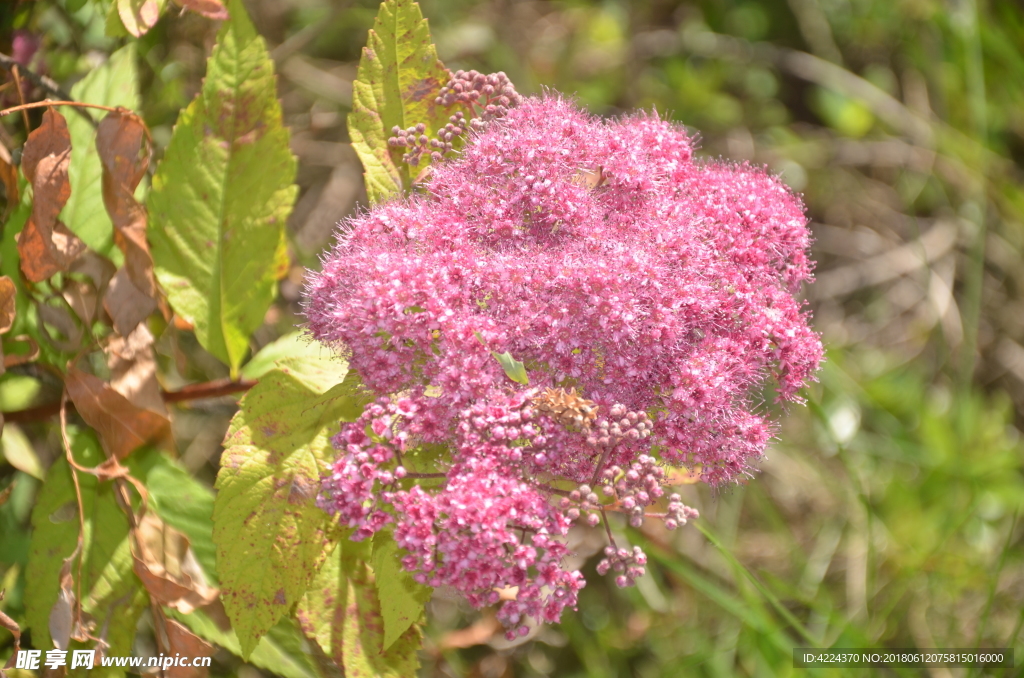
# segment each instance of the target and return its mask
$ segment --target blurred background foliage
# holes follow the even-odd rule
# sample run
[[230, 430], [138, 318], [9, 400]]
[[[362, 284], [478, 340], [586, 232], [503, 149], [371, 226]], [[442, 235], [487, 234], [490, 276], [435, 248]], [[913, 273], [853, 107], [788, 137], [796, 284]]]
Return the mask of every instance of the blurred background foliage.
[[[577, 613], [510, 648], [489, 613], [475, 613], [441, 590], [431, 603], [422, 674], [428, 676], [704, 676], [869, 675], [870, 671], [792, 669], [792, 647], [1012, 647], [1024, 663], [1024, 443], [1024, 146], [1024, 9], [1005, 0], [639, 0], [633, 1], [421, 0], [442, 59], [450, 69], [504, 70], [524, 94], [555, 88], [604, 116], [649, 107], [700, 132], [701, 155], [766, 165], [804, 196], [815, 237], [818, 282], [805, 291], [829, 357], [806, 408], [791, 408], [758, 478], [715, 494], [691, 484], [684, 495], [703, 517], [678, 533], [625, 531], [626, 539], [649, 548], [649, 574], [636, 589], [619, 590], [594, 574], [594, 536], [573, 533], [588, 582]], [[246, 4], [273, 51], [294, 152], [299, 157], [301, 194], [290, 222], [292, 267], [253, 349], [301, 324], [300, 290], [305, 267], [314, 267], [338, 220], [366, 203], [358, 164], [344, 129], [356, 63], [378, 5], [372, 0], [249, 0]], [[33, 65], [68, 87], [125, 41], [105, 35], [106, 3], [75, 0], [5, 2], [0, 9], [0, 50], [9, 53], [15, 28], [41, 40]], [[143, 111], [158, 145], [165, 144], [177, 114], [197, 91], [215, 27], [197, 16], [170, 14], [139, 42]], [[2, 564], [0, 609], [18, 612], [29, 513], [37, 486], [30, 469], [46, 467], [58, 446], [27, 426], [4, 432], [0, 485], [22, 478], [0, 515]], [[211, 482], [234, 399], [179, 406], [174, 429], [181, 460], [201, 480]], [[226, 370], [173, 326], [159, 339], [166, 365], [178, 364], [190, 381], [225, 377]], [[60, 386], [11, 371], [0, 380], [1, 409], [18, 409], [53, 398]], [[256, 676], [258, 671], [221, 658], [217, 673]], [[983, 675], [966, 669], [940, 669], [931, 676]]]

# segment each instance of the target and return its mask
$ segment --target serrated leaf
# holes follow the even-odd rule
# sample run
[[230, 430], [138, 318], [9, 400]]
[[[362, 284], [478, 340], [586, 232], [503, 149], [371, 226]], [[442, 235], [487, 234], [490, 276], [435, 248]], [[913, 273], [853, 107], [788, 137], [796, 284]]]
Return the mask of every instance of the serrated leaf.
[[404, 129], [422, 122], [432, 134], [447, 121], [444, 108], [434, 102], [449, 75], [439, 59], [431, 38], [428, 23], [423, 17], [418, 4], [409, 0], [386, 0], [381, 6], [361, 57], [356, 80], [353, 84], [353, 109], [347, 121], [352, 144], [364, 166], [366, 188], [371, 201], [376, 202], [411, 186], [411, 170], [402, 160], [403, 150], [389, 148], [387, 141], [394, 126]]
[[[119, 266], [123, 257], [114, 245], [112, 224], [104, 205], [101, 188], [102, 170], [96, 146], [96, 127], [77, 112], [66, 118], [73, 148], [68, 171], [72, 192], [60, 215], [61, 220], [93, 250], [110, 258]], [[106, 63], [91, 71], [70, 90], [75, 101], [137, 109], [140, 103], [135, 45], [131, 43], [111, 54]], [[81, 109], [98, 123], [106, 114], [102, 111], [91, 109]]]
[[524, 364], [519, 361], [514, 359], [510, 353], [506, 351], [505, 353], [492, 352], [492, 354], [502, 367], [508, 377], [515, 382], [525, 385], [529, 384], [529, 379]]
[[419, 630], [415, 627], [410, 628], [385, 651], [381, 650], [384, 625], [373, 576], [365, 561], [369, 554], [367, 544], [345, 541], [329, 556], [295, 612], [304, 633], [319, 644], [322, 650], [343, 668], [345, 677], [403, 678], [416, 675], [418, 660], [416, 653], [422, 642]]
[[300, 599], [323, 561], [330, 527], [329, 517], [315, 505], [321, 477], [333, 455], [329, 439], [337, 430], [339, 421], [357, 418], [365, 402], [359, 391], [355, 372], [347, 373], [347, 364], [333, 361], [335, 387], [322, 394], [319, 379], [311, 386], [304, 376], [278, 367], [263, 376], [258, 384], [245, 395], [227, 433], [216, 486], [219, 491], [214, 504], [214, 539], [224, 604], [240, 642], [243, 657], [250, 655], [258, 639]]
[[[261, 639], [248, 658], [248, 662], [284, 678], [319, 678], [308, 658], [301, 650], [302, 634], [291, 619], [284, 619]], [[199, 610], [187, 615], [168, 608], [167, 614], [187, 627], [200, 638], [224, 648], [238, 656], [242, 655], [240, 645], [236, 635], [230, 628], [224, 630], [204, 612]]]
[[[99, 625], [106, 625], [106, 639], [110, 646], [110, 655], [131, 654], [136, 622], [145, 604], [145, 595], [132, 571], [127, 519], [115, 500], [113, 483], [100, 483], [91, 474], [79, 473], [85, 519], [82, 577], [82, 609], [96, 618]], [[48, 618], [60, 591], [60, 572], [63, 561], [75, 550], [79, 529], [77, 502], [69, 466], [64, 458], [58, 458], [48, 472], [32, 515], [33, 530], [27, 571], [33, 574], [26, 579], [26, 618], [36, 647], [52, 648]], [[95, 437], [89, 432], [80, 432], [70, 429], [73, 453], [77, 462], [85, 466], [95, 466], [105, 458]], [[123, 670], [103, 669], [98, 675], [123, 675]], [[78, 577], [77, 564], [70, 572]]]
[[223, 24], [210, 59], [202, 90], [180, 116], [163, 159], [156, 172], [147, 205], [150, 215], [149, 236], [158, 277], [175, 312], [194, 326], [198, 340], [205, 349], [229, 365], [234, 376], [248, 351], [250, 334], [260, 325], [276, 293], [276, 281], [285, 273], [287, 262], [284, 226], [298, 190], [293, 183], [297, 163], [289, 148], [289, 134], [282, 124], [280, 105], [276, 97], [274, 68], [263, 39], [257, 35], [240, 0], [230, 3], [230, 20]]
[[421, 618], [424, 608], [432, 593], [432, 589], [417, 582], [401, 565], [402, 550], [398, 547], [390, 533], [381, 531], [375, 534], [373, 540], [372, 564], [383, 622], [382, 651], [386, 652], [403, 634]]

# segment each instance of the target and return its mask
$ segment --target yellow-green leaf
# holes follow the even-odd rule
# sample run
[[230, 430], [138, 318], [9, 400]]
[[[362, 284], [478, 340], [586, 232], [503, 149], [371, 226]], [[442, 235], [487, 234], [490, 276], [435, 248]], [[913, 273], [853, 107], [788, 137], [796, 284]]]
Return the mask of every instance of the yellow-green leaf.
[[423, 614], [424, 608], [432, 593], [432, 589], [417, 582], [401, 565], [402, 550], [398, 547], [390, 533], [382, 531], [375, 533], [372, 544], [372, 565], [375, 577], [384, 629], [382, 641], [382, 651], [386, 651], [412, 626], [417, 623]]
[[[321, 476], [334, 456], [329, 439], [338, 429], [338, 421], [357, 418], [366, 400], [358, 390], [357, 376], [341, 361], [331, 361], [334, 377], [328, 378], [326, 369], [314, 374], [282, 365], [261, 376], [260, 383], [246, 394], [228, 430], [216, 485], [219, 491], [214, 504], [214, 537], [223, 601], [239, 640], [243, 657], [248, 657], [258, 641], [297, 602], [322, 564], [331, 526], [330, 517], [316, 506]], [[338, 384], [323, 392], [330, 383]]]
[[[96, 127], [83, 116], [89, 115], [98, 123], [107, 113], [92, 109], [81, 109], [66, 116], [72, 149], [68, 171], [72, 192], [60, 215], [61, 220], [92, 249], [120, 264], [122, 257], [113, 240], [113, 225], [104, 205], [102, 194], [102, 169], [96, 146]], [[139, 107], [138, 79], [135, 44], [131, 43], [112, 54], [105, 63], [91, 71], [71, 89], [72, 98], [77, 101], [110, 106], [119, 106], [134, 110]]]
[[356, 80], [353, 84], [353, 109], [348, 119], [349, 131], [353, 146], [364, 166], [367, 192], [371, 200], [376, 202], [410, 187], [412, 178], [410, 169], [401, 159], [404, 151], [388, 147], [387, 141], [395, 125], [403, 129], [423, 122], [431, 135], [447, 121], [445, 110], [434, 101], [447, 80], [447, 71], [439, 60], [431, 38], [428, 23], [422, 16], [418, 3], [407, 0], [386, 0], [381, 6], [361, 57]]
[[260, 325], [276, 294], [276, 282], [287, 269], [285, 225], [298, 189], [293, 183], [297, 163], [289, 148], [289, 134], [282, 124], [272, 60], [246, 13], [241, 0], [231, 0], [229, 21], [223, 24], [210, 59], [202, 90], [179, 117], [164, 157], [155, 174], [147, 205], [150, 216], [149, 234], [157, 276], [175, 312], [193, 324], [200, 344], [236, 372], [247, 352], [251, 333]]
[[327, 559], [317, 576], [297, 607], [296, 616], [304, 632], [343, 669], [345, 676], [360, 676], [380, 678], [403, 678], [416, 675], [418, 665], [417, 652], [422, 641], [418, 628], [410, 628], [383, 652], [382, 647], [384, 622], [372, 573], [365, 560], [370, 556], [367, 544], [343, 541]]

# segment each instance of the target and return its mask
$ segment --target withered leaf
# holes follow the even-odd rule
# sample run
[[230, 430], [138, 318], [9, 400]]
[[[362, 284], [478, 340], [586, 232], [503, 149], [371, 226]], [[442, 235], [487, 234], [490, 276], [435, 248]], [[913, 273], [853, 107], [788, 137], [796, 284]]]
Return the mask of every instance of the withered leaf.
[[211, 603], [219, 596], [219, 591], [208, 583], [185, 535], [169, 526], [153, 513], [148, 513], [141, 520], [136, 531], [138, 553], [133, 553], [134, 570], [151, 596], [161, 604], [166, 605], [186, 614]]
[[145, 324], [139, 324], [132, 333], [125, 337], [117, 335], [106, 346], [107, 362], [111, 372], [110, 385], [135, 405], [158, 413], [165, 416], [167, 412], [156, 376], [156, 363], [153, 348], [154, 338]]
[[169, 434], [169, 420], [163, 415], [138, 407], [104, 381], [71, 365], [65, 377], [65, 384], [69, 395], [83, 419], [98, 432], [104, 447], [108, 454], [117, 459], [123, 459], [142, 444]]
[[112, 262], [89, 249], [72, 263], [69, 272], [85, 277], [69, 276], [65, 277], [61, 295], [86, 327], [90, 326], [98, 317], [100, 298], [106, 290], [116, 270]]
[[4, 186], [5, 192], [6, 206], [0, 218], [0, 222], [5, 222], [10, 214], [19, 203], [19, 189], [17, 175], [17, 169], [13, 163], [9, 150], [0, 142], [0, 182]]
[[175, 0], [177, 4], [188, 10], [198, 13], [210, 19], [219, 20], [225, 20], [229, 18], [229, 14], [227, 9], [221, 0]]
[[79, 349], [84, 330], [81, 324], [76, 321], [73, 314], [63, 302], [58, 305], [50, 303], [41, 303], [37, 305], [38, 318], [42, 321], [38, 326], [41, 334], [46, 341], [60, 351], [73, 352]]
[[[0, 610], [0, 627], [6, 628], [14, 637], [14, 641], [11, 656], [5, 666], [5, 668], [11, 668], [14, 664], [17, 655], [20, 649], [21, 632], [20, 627], [17, 623], [3, 612]], [[0, 601], [3, 597], [3, 591], [0, 591]]]
[[158, 307], [158, 302], [138, 289], [132, 281], [126, 268], [120, 268], [111, 280], [104, 296], [104, 308], [113, 321], [114, 328], [123, 336], [129, 334]]
[[92, 282], [96, 290], [101, 293], [104, 291], [117, 270], [113, 263], [105, 257], [89, 250], [73, 262], [70, 269], [70, 273], [87, 276]]
[[117, 6], [118, 14], [125, 28], [132, 36], [137, 38], [146, 34], [156, 23], [159, 18], [160, 10], [160, 4], [155, 0], [117, 0]]
[[[146, 238], [147, 218], [146, 210], [134, 197], [134, 193], [145, 174], [149, 164], [149, 152], [146, 128], [140, 117], [129, 111], [117, 111], [107, 115], [98, 126], [96, 144], [102, 167], [102, 188], [104, 204], [114, 226], [114, 241], [125, 257], [124, 274], [118, 273], [108, 293], [112, 296], [105, 306], [120, 334], [127, 336], [137, 324], [156, 308], [159, 294], [153, 268], [153, 261]], [[127, 277], [135, 291], [124, 284]]]
[[[214, 650], [213, 646], [198, 637], [177, 621], [166, 619], [165, 624], [169, 647], [167, 655], [178, 654], [185, 657], [206, 657], [212, 655]], [[165, 675], [169, 678], [201, 678], [207, 674], [207, 668], [200, 667], [172, 666], [165, 671]]]
[[[0, 335], [9, 331], [13, 324], [16, 308], [16, 289], [12, 279], [7, 276], [0, 276]], [[0, 376], [5, 372], [4, 357], [1, 344], [0, 347]]]
[[81, 545], [63, 562], [59, 577], [60, 590], [56, 601], [51, 609], [48, 623], [50, 635], [56, 647], [61, 650], [67, 650], [76, 623], [74, 618], [75, 608], [75, 596], [73, 590], [74, 583], [71, 571], [72, 564], [78, 556]]
[[33, 200], [32, 213], [18, 237], [18, 248], [23, 273], [31, 282], [40, 282], [58, 272], [67, 271], [72, 261], [85, 251], [86, 245], [56, 219], [72, 191], [67, 177], [71, 150], [70, 139], [65, 119], [51, 107], [44, 112], [42, 124], [30, 133], [22, 157], [22, 171], [33, 188]]
[[0, 276], [0, 334], [8, 332], [12, 326], [15, 315], [16, 307], [16, 288], [12, 279], [7, 276]]
[[[14, 487], [16, 481], [14, 481], [0, 492], [0, 506], [2, 506], [8, 501]], [[0, 425], [2, 425], [2, 415], [0, 415]]]

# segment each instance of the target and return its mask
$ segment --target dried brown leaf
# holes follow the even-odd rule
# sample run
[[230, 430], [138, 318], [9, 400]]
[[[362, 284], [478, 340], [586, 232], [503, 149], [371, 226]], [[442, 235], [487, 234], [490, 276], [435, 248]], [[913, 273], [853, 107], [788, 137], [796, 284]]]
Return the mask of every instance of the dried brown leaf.
[[8, 332], [12, 326], [16, 310], [16, 288], [12, 279], [7, 276], [0, 276], [0, 334]]
[[116, 336], [106, 346], [107, 362], [111, 372], [110, 385], [135, 405], [166, 416], [167, 412], [156, 376], [156, 362], [153, 348], [154, 338], [145, 324], [139, 324], [133, 332], [126, 337]]
[[2, 214], [0, 214], [0, 222], [5, 222], [11, 213], [18, 204], [20, 198], [16, 167], [13, 163], [9, 150], [0, 142], [0, 182], [4, 186], [5, 192], [6, 206]]
[[31, 132], [25, 145], [22, 160], [22, 171], [33, 188], [32, 214], [18, 237], [18, 248], [23, 273], [31, 282], [40, 282], [58, 272], [67, 271], [74, 260], [85, 251], [86, 245], [56, 219], [71, 194], [68, 172], [71, 149], [70, 138], [64, 117], [49, 107], [44, 113], [42, 124]]
[[[36, 306], [40, 321], [39, 329], [45, 339], [58, 350], [66, 352], [73, 352], [79, 349], [84, 330], [81, 324], [75, 320], [74, 313], [61, 301], [58, 306], [50, 303], [41, 303]], [[55, 330], [57, 334], [50, 330]]]
[[117, 6], [118, 14], [126, 30], [133, 36], [137, 38], [146, 34], [156, 23], [159, 18], [160, 6], [157, 0], [117, 0]]
[[96, 143], [103, 170], [102, 187], [104, 204], [114, 226], [114, 241], [125, 257], [124, 270], [135, 291], [128, 289], [120, 275], [109, 291], [119, 303], [113, 298], [105, 305], [122, 337], [128, 335], [138, 323], [156, 308], [159, 294], [154, 272], [153, 261], [146, 238], [147, 216], [145, 209], [134, 197], [134, 192], [145, 174], [149, 163], [149, 152], [146, 127], [138, 116], [128, 111], [117, 111], [107, 115], [99, 125]]
[[[9, 331], [13, 324], [16, 308], [16, 289], [12, 279], [7, 276], [0, 276], [0, 335]], [[6, 369], [2, 345], [0, 345], [0, 376], [4, 373]]]
[[[204, 657], [211, 656], [214, 651], [213, 646], [201, 639], [177, 621], [166, 619], [165, 624], [169, 648], [167, 654], [179, 654], [184, 657]], [[164, 671], [167, 678], [201, 678], [207, 675], [207, 669], [203, 667], [172, 666]]]
[[63, 562], [59, 577], [59, 584], [60, 588], [58, 597], [51, 609], [48, 623], [50, 635], [56, 647], [61, 650], [67, 650], [75, 625], [75, 596], [73, 590], [74, 583], [71, 571], [71, 567], [78, 555], [81, 545]]
[[158, 308], [158, 302], [138, 289], [132, 281], [126, 269], [122, 268], [118, 270], [110, 282], [104, 297], [104, 308], [111, 317], [114, 327], [121, 336], [129, 334], [144, 320]]
[[[14, 663], [20, 649], [21, 632], [20, 627], [17, 623], [3, 612], [0, 610], [0, 627], [6, 628], [14, 637], [14, 641], [11, 655], [4, 668], [10, 668], [14, 666]], [[3, 597], [3, 592], [0, 590], [0, 601]]]
[[186, 9], [197, 13], [210, 19], [219, 20], [225, 20], [229, 18], [229, 14], [227, 9], [221, 0], [175, 0], [177, 4]]
[[138, 553], [133, 553], [134, 569], [149, 594], [159, 603], [173, 608], [185, 614], [189, 614], [196, 609], [208, 605], [218, 598], [219, 591], [209, 585], [192, 551], [188, 538], [182, 533], [167, 525], [156, 515], [149, 513], [142, 518], [136, 531]]
[[99, 433], [102, 442], [109, 455], [117, 459], [123, 459], [140, 446], [152, 440], [165, 436], [169, 433], [169, 420], [165, 416], [137, 406], [101, 379], [70, 366], [65, 377], [65, 384], [69, 395], [83, 419]]
[[[0, 492], [0, 506], [2, 506], [8, 501], [16, 482], [14, 481]], [[0, 427], [2, 427], [2, 415], [0, 415]]]
[[70, 273], [87, 276], [92, 282], [97, 291], [102, 293], [106, 288], [115, 274], [117, 269], [109, 259], [90, 250], [88, 250], [73, 262], [70, 269]]

